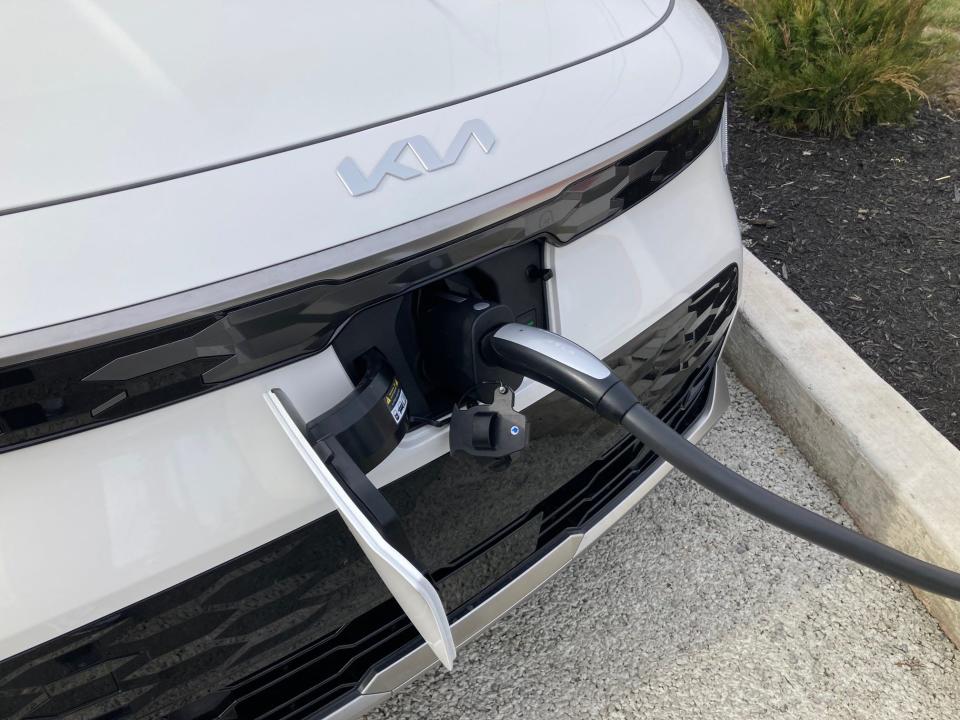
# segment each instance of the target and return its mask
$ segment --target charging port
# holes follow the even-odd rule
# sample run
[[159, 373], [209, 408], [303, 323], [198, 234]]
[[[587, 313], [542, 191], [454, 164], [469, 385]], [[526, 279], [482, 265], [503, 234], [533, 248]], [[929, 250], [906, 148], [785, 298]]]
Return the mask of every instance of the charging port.
[[[438, 351], [444, 344], [438, 334], [437, 312], [442, 306], [461, 301], [473, 304], [485, 303], [502, 306], [512, 312], [514, 321], [535, 327], [547, 328], [545, 285], [552, 273], [543, 267], [543, 242], [537, 239], [490, 255], [472, 265], [439, 276], [434, 281], [358, 313], [342, 329], [333, 343], [335, 351], [354, 383], [359, 383], [365, 371], [364, 356], [371, 350], [377, 350], [393, 370], [407, 396], [412, 426], [445, 418], [463, 395], [463, 383], [451, 382], [446, 373], [438, 373], [439, 362]], [[492, 380], [509, 380], [498, 370], [498, 377]], [[489, 379], [478, 375], [477, 380]]]

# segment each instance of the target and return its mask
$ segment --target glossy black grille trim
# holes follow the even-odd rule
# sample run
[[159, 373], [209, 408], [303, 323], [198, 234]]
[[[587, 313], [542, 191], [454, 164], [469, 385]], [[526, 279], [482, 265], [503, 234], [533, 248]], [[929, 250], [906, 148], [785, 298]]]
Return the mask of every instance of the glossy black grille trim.
[[699, 156], [716, 135], [721, 116], [723, 97], [720, 93], [689, 118], [654, 141], [602, 169], [573, 182], [549, 200], [512, 217], [440, 247], [392, 262], [389, 257], [372, 259], [382, 267], [370, 270], [371, 257], [331, 272], [329, 278], [243, 305], [159, 329], [69, 352], [0, 368], [0, 452], [91, 428], [174, 403], [319, 352], [328, 346], [339, 328], [356, 312], [460, 269], [498, 251], [543, 234], [556, 244], [567, 243], [617, 216], [661, 188]]
[[[421, 642], [334, 513], [231, 561], [100, 620], [0, 662], [0, 718], [20, 720], [61, 717], [85, 720], [170, 717], [176, 720], [245, 720], [252, 718], [302, 718], [327, 713], [355, 696], [365, 680]], [[437, 585], [454, 621], [522, 572], [570, 533], [585, 531], [617, 502], [649, 478], [658, 458], [623, 433], [610, 444], [603, 438], [594, 460], [581, 463], [566, 477], [550, 478], [541, 501], [506, 508], [494, 532], [468, 536], [464, 551], [455, 550], [445, 535], [440, 553], [424, 553], [431, 580]], [[699, 292], [607, 359], [653, 411], [683, 433], [704, 411], [718, 357], [736, 307], [739, 269], [731, 265]], [[418, 483], [418, 478], [451, 458], [443, 458], [385, 487], [411, 539], [421, 550], [451, 522], [450, 491], [417, 520], [415, 501], [434, 498], [436, 485]], [[557, 425], [580, 431], [590, 411], [554, 394], [526, 410], [539, 415], [531, 427], [539, 431], [526, 455], [553, 435], [544, 418], [557, 418]], [[530, 536], [491, 573], [481, 573], [461, 587], [454, 587], [458, 574], [520, 534]], [[497, 505], [506, 505], [516, 497], [506, 475], [498, 475]], [[480, 485], [494, 492], [492, 478], [482, 478]], [[441, 486], [448, 491], [447, 478], [440, 476]]]

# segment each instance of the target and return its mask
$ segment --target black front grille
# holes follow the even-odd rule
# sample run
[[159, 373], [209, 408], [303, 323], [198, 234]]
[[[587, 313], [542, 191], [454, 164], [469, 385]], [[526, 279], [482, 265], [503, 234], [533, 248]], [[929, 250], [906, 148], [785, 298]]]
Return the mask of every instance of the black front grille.
[[373, 664], [407, 646], [419, 636], [397, 604], [392, 599], [381, 604], [335, 631], [302, 649], [224, 689], [210, 694], [174, 712], [170, 720], [193, 720], [201, 718], [256, 718], [260, 720], [291, 720], [310, 717], [322, 709], [345, 702], [356, 695], [357, 688]]
[[[336, 515], [329, 515], [254, 551], [130, 607], [0, 663], [0, 718], [18, 720], [56, 717], [83, 720], [166, 717], [188, 719], [305, 718], [318, 711], [327, 711], [355, 696], [365, 677], [420, 641]], [[383, 488], [418, 556], [455, 620], [571, 533], [584, 531], [614, 503], [645, 481], [657, 460], [651, 452], [578, 404], [554, 393], [527, 410], [532, 432], [531, 446], [507, 469], [481, 466], [467, 458], [442, 458]], [[608, 360], [650, 408], [681, 433], [703, 412], [719, 351], [737, 302], [737, 267], [731, 266], [700, 291]]]

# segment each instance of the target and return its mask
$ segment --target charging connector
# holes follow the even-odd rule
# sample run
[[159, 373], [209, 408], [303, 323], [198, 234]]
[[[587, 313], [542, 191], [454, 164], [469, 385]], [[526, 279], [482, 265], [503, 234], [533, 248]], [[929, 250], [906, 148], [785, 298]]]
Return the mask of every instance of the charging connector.
[[482, 402], [492, 402], [496, 388], [502, 386], [515, 390], [522, 380], [522, 376], [497, 365], [491, 365], [480, 351], [484, 338], [495, 328], [515, 322], [513, 311], [507, 306], [444, 291], [432, 297], [430, 307], [424, 311], [421, 318], [422, 369], [427, 381], [458, 398], [473, 391]]

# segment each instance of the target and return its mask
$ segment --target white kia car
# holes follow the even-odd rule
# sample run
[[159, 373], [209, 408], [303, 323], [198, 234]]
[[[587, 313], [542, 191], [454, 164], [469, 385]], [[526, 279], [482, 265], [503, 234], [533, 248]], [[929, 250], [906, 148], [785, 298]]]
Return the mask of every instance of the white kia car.
[[454, 664], [457, 649], [567, 565], [653, 488], [669, 467], [643, 445], [542, 384], [480, 370], [459, 344], [462, 333], [478, 337], [489, 315], [561, 333], [610, 363], [659, 417], [688, 438], [698, 439], [726, 407], [726, 390], [717, 360], [737, 306], [742, 245], [726, 176], [724, 89], [729, 61], [719, 31], [694, 0], [386, 1], [327, 3], [296, 1], [11, 0], [0, 5], [0, 520], [0, 718], [284, 719], [357, 717], [434, 664]]

